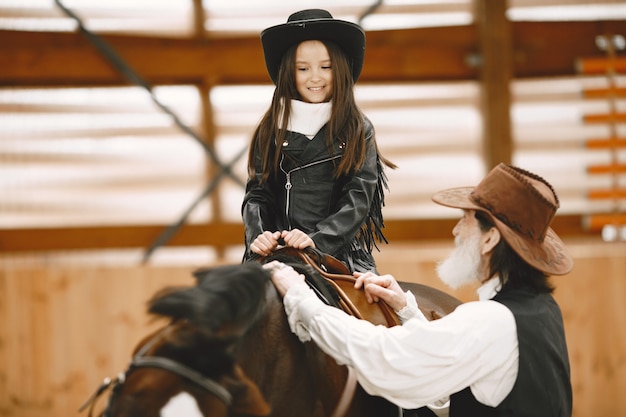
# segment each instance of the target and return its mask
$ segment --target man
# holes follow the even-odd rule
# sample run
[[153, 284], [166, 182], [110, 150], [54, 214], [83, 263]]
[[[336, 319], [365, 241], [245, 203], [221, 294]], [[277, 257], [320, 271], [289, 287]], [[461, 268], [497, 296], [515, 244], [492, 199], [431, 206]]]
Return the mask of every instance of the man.
[[403, 322], [402, 326], [386, 328], [352, 317], [337, 309], [324, 305], [305, 284], [302, 276], [282, 264], [270, 263], [273, 283], [282, 295], [292, 331], [303, 341], [312, 340], [340, 363], [353, 367], [362, 386], [369, 394], [381, 396], [406, 409], [416, 409], [427, 405], [439, 415], [462, 416], [571, 416], [572, 398], [569, 363], [561, 311], [551, 294], [553, 288], [548, 280], [548, 275], [565, 275], [574, 265], [563, 243], [549, 226], [559, 205], [558, 197], [551, 186], [541, 177], [516, 167], [500, 163], [475, 187], [456, 188], [439, 192], [432, 197], [437, 204], [463, 209], [463, 216], [453, 230], [456, 246], [450, 257], [438, 266], [437, 271], [442, 281], [453, 287], [479, 281], [478, 301], [463, 304], [446, 317], [430, 322], [419, 312], [413, 295], [402, 291], [391, 275], [378, 276], [370, 272], [357, 274], [356, 288], [363, 287], [370, 303], [383, 300], [396, 310]]

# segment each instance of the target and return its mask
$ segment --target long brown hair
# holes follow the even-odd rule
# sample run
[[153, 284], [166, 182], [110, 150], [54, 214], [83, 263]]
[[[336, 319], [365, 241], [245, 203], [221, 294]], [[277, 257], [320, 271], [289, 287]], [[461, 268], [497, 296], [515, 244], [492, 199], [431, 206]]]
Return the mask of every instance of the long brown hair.
[[[351, 65], [343, 51], [333, 42], [320, 40], [326, 47], [331, 59], [333, 74], [333, 86], [331, 98], [332, 110], [326, 133], [325, 143], [330, 155], [333, 149], [333, 141], [337, 140], [344, 144], [344, 152], [340, 163], [336, 166], [334, 174], [335, 178], [353, 173], [362, 166], [365, 156], [365, 128], [364, 117], [357, 105], [354, 96], [354, 82], [352, 76]], [[274, 144], [283, 144], [291, 111], [290, 100], [301, 99], [296, 87], [295, 76], [295, 62], [297, 44], [289, 48], [282, 58], [276, 85], [270, 106], [262, 118], [254, 133], [249, 151], [248, 170], [251, 177], [255, 175], [254, 155], [258, 151], [262, 159], [262, 181], [268, 180], [269, 175], [278, 172], [280, 160], [280, 147]], [[396, 168], [395, 164], [382, 157], [379, 152], [380, 159], [389, 167]]]
[[[506, 285], [516, 288], [527, 288], [539, 293], [553, 293], [554, 287], [546, 274], [540, 271], [529, 264], [520, 257], [502, 237], [494, 248], [490, 259], [489, 274], [490, 278], [497, 276], [502, 287]], [[483, 233], [496, 226], [488, 215], [479, 210], [475, 210], [475, 217], [478, 221], [479, 227]]]

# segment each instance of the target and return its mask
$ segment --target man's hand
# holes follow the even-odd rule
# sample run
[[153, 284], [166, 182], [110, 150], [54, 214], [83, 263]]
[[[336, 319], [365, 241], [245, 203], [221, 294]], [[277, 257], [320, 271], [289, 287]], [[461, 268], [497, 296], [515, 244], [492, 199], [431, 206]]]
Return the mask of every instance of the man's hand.
[[270, 270], [272, 282], [283, 298], [291, 286], [301, 284], [305, 284], [305, 279], [304, 275], [300, 274], [290, 266], [288, 266], [281, 262], [273, 261], [263, 265], [263, 268]]
[[383, 300], [396, 311], [399, 311], [407, 305], [405, 293], [392, 275], [387, 275], [379, 276], [371, 272], [359, 273], [361, 272], [354, 272], [354, 276], [356, 277], [355, 288], [363, 288], [368, 302], [371, 303]]

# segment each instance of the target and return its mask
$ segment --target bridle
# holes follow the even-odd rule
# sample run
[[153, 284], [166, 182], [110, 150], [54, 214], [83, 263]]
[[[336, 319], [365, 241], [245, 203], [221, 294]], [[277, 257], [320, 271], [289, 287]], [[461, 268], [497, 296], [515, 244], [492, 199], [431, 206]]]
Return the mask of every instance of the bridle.
[[160, 356], [150, 356], [146, 355], [149, 349], [167, 332], [171, 331], [171, 325], [166, 327], [159, 332], [152, 338], [135, 354], [126, 370], [113, 379], [107, 377], [90, 398], [79, 408], [80, 413], [89, 407], [88, 417], [92, 417], [95, 404], [100, 396], [110, 388], [111, 392], [107, 406], [103, 412], [102, 417], [110, 417], [111, 407], [120, 391], [128, 376], [134, 370], [142, 368], [152, 368], [163, 369], [188, 380], [203, 388], [208, 392], [216, 397], [228, 408], [232, 403], [232, 396], [230, 392], [216, 381], [207, 377], [193, 369], [174, 360]]

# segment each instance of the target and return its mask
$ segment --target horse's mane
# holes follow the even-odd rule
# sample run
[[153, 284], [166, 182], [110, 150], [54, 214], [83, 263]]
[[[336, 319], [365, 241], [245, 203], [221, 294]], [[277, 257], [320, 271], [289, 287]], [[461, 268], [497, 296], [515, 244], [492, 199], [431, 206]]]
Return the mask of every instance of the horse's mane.
[[270, 277], [269, 272], [263, 269], [260, 264], [253, 262], [241, 264], [200, 269], [193, 272], [196, 279], [196, 286], [190, 287], [167, 287], [157, 293], [148, 303], [148, 311], [152, 314], [169, 317], [175, 320], [184, 319], [195, 325], [214, 333], [226, 326], [231, 330], [237, 330], [242, 331], [255, 321], [262, 309], [265, 292], [265, 287]]
[[198, 370], [208, 376], [219, 375], [233, 367], [234, 361], [230, 347], [258, 318], [264, 307], [265, 291], [270, 275], [259, 263], [230, 265], [195, 270], [194, 274], [196, 281], [196, 286], [170, 286], [159, 291], [148, 301], [148, 313], [172, 319], [170, 326], [171, 331], [162, 331], [160, 343], [155, 346], [159, 355], [169, 357]]
[[337, 294], [326, 282], [316, 270], [303, 262], [300, 258], [289, 253], [277, 253], [259, 262], [248, 262], [240, 264], [199, 269], [192, 273], [196, 279], [196, 286], [170, 286], [159, 291], [148, 301], [148, 313], [155, 315], [170, 318], [176, 328], [159, 346], [160, 353], [210, 373], [232, 366], [231, 346], [254, 325], [263, 314], [267, 301], [267, 291], [273, 291], [267, 285], [270, 280], [270, 272], [261, 265], [275, 259], [291, 265], [295, 270], [304, 275], [309, 284], [324, 301], [331, 305], [339, 306]]

